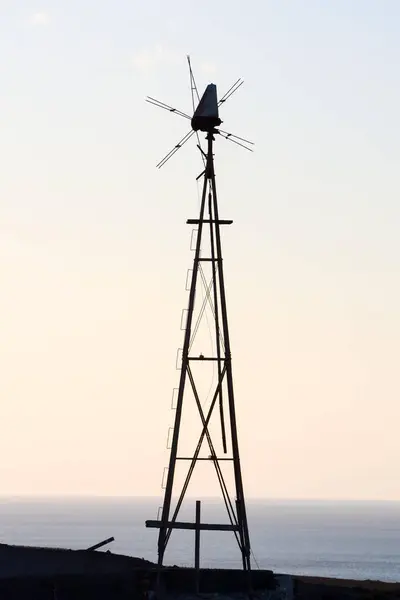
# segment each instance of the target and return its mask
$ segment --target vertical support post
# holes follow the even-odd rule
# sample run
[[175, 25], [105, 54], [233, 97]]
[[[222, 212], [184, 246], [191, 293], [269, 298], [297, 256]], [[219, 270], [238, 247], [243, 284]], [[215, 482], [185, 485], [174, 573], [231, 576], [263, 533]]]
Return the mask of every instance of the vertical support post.
[[198, 499], [196, 502], [195, 525], [196, 523], [195, 536], [195, 566], [196, 588], [196, 593], [199, 593], [200, 579], [200, 534], [201, 512], [201, 503]]
[[228, 402], [231, 430], [231, 435], [232, 451], [234, 462], [234, 473], [237, 498], [237, 515], [240, 528], [239, 534], [241, 540], [243, 569], [248, 572], [249, 584], [249, 588], [251, 584], [250, 544], [247, 519], [239, 454], [239, 449], [234, 396], [230, 340], [228, 322], [223, 268], [222, 261], [222, 251], [219, 221], [219, 216], [217, 195], [214, 168], [212, 168], [211, 179], [211, 187], [213, 199], [214, 216], [216, 224], [215, 231], [216, 251], [220, 261], [218, 270], [222, 325], [225, 348], [225, 362], [227, 373]]

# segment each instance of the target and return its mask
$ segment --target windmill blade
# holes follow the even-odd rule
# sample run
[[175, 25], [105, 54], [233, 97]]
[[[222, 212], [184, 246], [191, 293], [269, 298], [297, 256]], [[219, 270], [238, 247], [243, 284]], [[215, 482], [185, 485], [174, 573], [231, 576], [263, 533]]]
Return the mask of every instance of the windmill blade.
[[219, 106], [223, 103], [233, 94], [239, 89], [244, 82], [240, 77], [224, 95], [219, 101], [218, 106]]
[[190, 81], [191, 88], [192, 102], [193, 114], [195, 111], [196, 105], [195, 98], [195, 94], [197, 99], [197, 103], [201, 102], [200, 101], [200, 98], [197, 87], [193, 72], [191, 65], [191, 60], [189, 55], [188, 54], [187, 59], [189, 69]]
[[250, 141], [233, 134], [227, 132], [223, 130], [219, 130], [221, 133], [226, 135], [227, 137], [234, 138], [249, 145], [255, 145], [254, 142], [252, 142]]
[[170, 112], [172, 112], [189, 120], [191, 119], [191, 117], [185, 113], [168, 105], [157, 100], [151, 97], [146, 97], [146, 102]]
[[[193, 113], [194, 115], [196, 108], [195, 94], [197, 98], [197, 105], [200, 101], [200, 97], [198, 91], [191, 64], [190, 56], [188, 54], [187, 58], [189, 70], [190, 81]], [[198, 130], [196, 131], [197, 145], [200, 150], [201, 155], [204, 167], [205, 167], [206, 161], [202, 150], [201, 143]]]
[[174, 147], [156, 166], [157, 168], [161, 168], [189, 139], [193, 136], [195, 132], [191, 129]]
[[227, 140], [232, 142], [251, 152], [253, 152], [253, 149], [237, 141], [235, 141], [237, 140], [232, 138], [235, 137], [231, 134], [224, 132], [219, 131], [221, 130], [216, 130], [216, 132]]

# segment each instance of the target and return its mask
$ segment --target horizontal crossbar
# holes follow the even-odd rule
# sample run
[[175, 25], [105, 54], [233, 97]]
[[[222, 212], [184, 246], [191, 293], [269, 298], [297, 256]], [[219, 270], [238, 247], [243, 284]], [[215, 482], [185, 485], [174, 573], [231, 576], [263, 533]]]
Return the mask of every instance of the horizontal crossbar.
[[200, 262], [215, 262], [222, 261], [222, 258], [212, 258], [208, 257], [204, 258], [200, 257], [202, 258], [194, 259]]
[[[216, 462], [223, 461], [234, 461], [233, 457], [215, 457], [209, 456], [211, 457], [198, 457], [194, 460], [199, 461], [218, 461]], [[176, 460], [189, 460], [191, 461], [195, 459], [192, 457], [176, 457]]]
[[218, 361], [222, 362], [226, 360], [224, 357], [219, 358], [217, 357], [208, 357], [200, 356], [198, 357], [188, 357], [188, 360], [193, 361]]
[[233, 222], [233, 220], [229, 220], [201, 219], [203, 220], [195, 219], [189, 219], [185, 222], [188, 224], [193, 224], [208, 223], [217, 223], [220, 225], [231, 225]]
[[[210, 523], [212, 524], [202, 523], [197, 524], [189, 522], [167, 522], [166, 527], [169, 529], [200, 530], [217, 531], [239, 531], [238, 525], [224, 524], [218, 524]], [[162, 526], [162, 520], [147, 520], [145, 524], [149, 528], [156, 528], [160, 529]]]

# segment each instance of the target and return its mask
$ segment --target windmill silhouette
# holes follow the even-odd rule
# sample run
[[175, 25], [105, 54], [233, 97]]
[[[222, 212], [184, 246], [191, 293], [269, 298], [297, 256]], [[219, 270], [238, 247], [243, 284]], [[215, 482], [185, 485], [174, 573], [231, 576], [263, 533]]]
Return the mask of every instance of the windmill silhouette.
[[[251, 586], [251, 550], [239, 452], [229, 331], [222, 255], [221, 226], [233, 224], [231, 220], [220, 219], [214, 168], [214, 145], [216, 136], [220, 136], [250, 151], [254, 143], [220, 129], [219, 108], [244, 84], [240, 78], [218, 101], [216, 84], [210, 83], [200, 99], [190, 61], [188, 57], [193, 110], [192, 116], [147, 96], [148, 102], [190, 121], [191, 129], [156, 166], [160, 169], [187, 142], [195, 135], [204, 165], [204, 170], [196, 179], [203, 179], [199, 218], [189, 219], [186, 223], [198, 227], [190, 281], [188, 305], [184, 321], [184, 340], [180, 360], [180, 378], [176, 396], [175, 416], [162, 511], [160, 519], [146, 521], [146, 527], [159, 528], [158, 547], [158, 568], [160, 572], [168, 542], [174, 529], [190, 529], [195, 531], [195, 567], [198, 575], [200, 563], [200, 532], [205, 530], [233, 532], [240, 551], [243, 568]], [[208, 461], [215, 471], [228, 517], [228, 523], [201, 523], [200, 501], [196, 501], [196, 515], [195, 522], [178, 521], [181, 507], [196, 465], [200, 461]], [[182, 416], [184, 404], [193, 401], [200, 416], [199, 434], [191, 456], [181, 455], [179, 449], [180, 435], [184, 426]], [[209, 355], [194, 353], [194, 343], [207, 308], [212, 314], [212, 326], [213, 350]], [[212, 389], [210, 405], [206, 407], [200, 392], [195, 369], [211, 364], [216, 368], [217, 380]], [[176, 465], [181, 462], [189, 464], [184, 481], [173, 507], [172, 498], [176, 490], [175, 479]], [[232, 466], [234, 485], [234, 498], [229, 492], [222, 469], [223, 460]], [[210, 432], [212, 417], [219, 413], [221, 444], [218, 449]], [[206, 134], [207, 150], [203, 152], [200, 142], [199, 131]], [[198, 286], [203, 285], [205, 296], [200, 304], [198, 298]], [[206, 457], [201, 454], [203, 444], [208, 447]], [[207, 245], [207, 256], [202, 248]], [[197, 576], [196, 587], [198, 591], [199, 581]], [[206, 274], [209, 269], [209, 282]], [[195, 306], [200, 306], [196, 313]]]

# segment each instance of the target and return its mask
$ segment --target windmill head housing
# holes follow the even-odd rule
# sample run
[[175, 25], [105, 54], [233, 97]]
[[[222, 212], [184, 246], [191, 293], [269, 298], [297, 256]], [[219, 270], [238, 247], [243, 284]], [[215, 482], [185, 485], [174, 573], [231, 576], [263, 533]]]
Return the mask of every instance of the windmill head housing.
[[[218, 101], [217, 94], [217, 89], [216, 85], [212, 83], [208, 84], [202, 97], [200, 98], [191, 67], [189, 56], [188, 59], [192, 97], [192, 116], [182, 111], [147, 95], [146, 101], [153, 105], [173, 113], [184, 119], [188, 120], [191, 124], [191, 128], [183, 137], [164, 157], [157, 165], [159, 169], [168, 162], [172, 156], [196, 134], [197, 140], [197, 146], [201, 153], [204, 161], [204, 154], [201, 148], [199, 136], [199, 132], [205, 132], [208, 140], [210, 136], [217, 135], [251, 152], [253, 151], [252, 147], [254, 143], [234, 134], [220, 129], [222, 121], [219, 116], [219, 107], [224, 103], [243, 85], [243, 79], [238, 79]], [[196, 99], [198, 103], [196, 108]]]
[[217, 89], [215, 84], [209, 84], [206, 89], [191, 120], [191, 126], [194, 131], [201, 131], [209, 133], [214, 131], [215, 127], [219, 126], [222, 122], [219, 116], [217, 93]]

